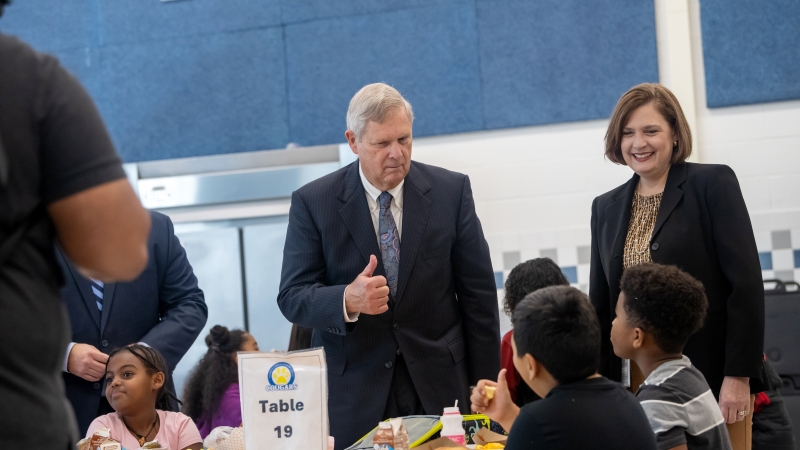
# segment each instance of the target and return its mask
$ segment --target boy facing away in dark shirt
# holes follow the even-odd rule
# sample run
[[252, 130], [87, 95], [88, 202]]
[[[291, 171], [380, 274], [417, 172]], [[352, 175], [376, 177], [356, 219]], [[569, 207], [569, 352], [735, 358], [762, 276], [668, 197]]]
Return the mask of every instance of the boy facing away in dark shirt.
[[621, 292], [616, 305], [616, 317], [612, 324], [611, 339], [616, 356], [635, 361], [646, 378], [636, 395], [646, 414], [660, 450], [696, 450], [701, 449], [728, 450], [732, 448], [724, 419], [716, 401], [702, 373], [694, 367], [682, 351], [690, 336], [702, 326], [709, 305], [702, 284], [676, 267], [656, 264], [643, 264], [628, 268], [621, 279]]
[[[502, 425], [509, 434], [506, 450], [518, 450], [579, 449], [583, 450], [620, 449], [650, 450], [656, 448], [654, 437], [648, 426], [647, 418], [635, 398], [620, 385], [597, 374], [600, 355], [600, 330], [597, 316], [587, 297], [577, 289], [567, 286], [554, 286], [538, 290], [528, 295], [516, 307], [512, 316], [514, 364], [524, 382], [543, 399], [526, 405], [521, 409], [513, 403], [509, 393], [504, 369], [499, 373], [497, 382], [481, 379], [471, 396], [472, 411], [483, 413]], [[495, 387], [492, 400], [485, 397]]]

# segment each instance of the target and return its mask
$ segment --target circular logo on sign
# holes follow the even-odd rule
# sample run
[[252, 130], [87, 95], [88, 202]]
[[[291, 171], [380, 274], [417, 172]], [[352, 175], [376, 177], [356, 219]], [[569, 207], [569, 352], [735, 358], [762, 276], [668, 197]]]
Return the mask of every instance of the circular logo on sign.
[[293, 384], [295, 376], [294, 370], [290, 364], [283, 362], [279, 362], [272, 366], [268, 373], [268, 379], [271, 386], [284, 386]]

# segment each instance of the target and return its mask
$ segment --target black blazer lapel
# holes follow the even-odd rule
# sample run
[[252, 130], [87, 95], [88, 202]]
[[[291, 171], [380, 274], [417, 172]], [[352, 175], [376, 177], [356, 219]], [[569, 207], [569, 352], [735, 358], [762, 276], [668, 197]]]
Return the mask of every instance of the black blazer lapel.
[[115, 290], [117, 283], [109, 283], [104, 285], [103, 298], [103, 309], [101, 317], [100, 332], [101, 330], [101, 337], [107, 324], [112, 306]]
[[431, 202], [425, 195], [430, 189], [430, 183], [412, 162], [403, 187], [403, 231], [401, 236], [399, 276], [396, 303], [401, 299], [417, 254], [425, 233], [430, 211]]
[[654, 228], [651, 239], [655, 237], [667, 219], [683, 198], [684, 192], [680, 187], [686, 179], [686, 164], [682, 163], [680, 164], [674, 164], [670, 169], [664, 192]]
[[377, 237], [359, 172], [358, 162], [354, 162], [350, 167], [345, 176], [343, 185], [338, 198], [344, 203], [339, 210], [340, 217], [345, 224], [365, 260], [364, 265], [368, 263], [371, 255], [376, 255], [378, 264], [374, 274], [385, 275]]
[[[101, 316], [97, 306], [94, 294], [91, 289], [90, 282], [78, 272], [77, 268], [72, 263], [63, 253], [62, 249], [58, 246], [56, 246], [58, 254], [63, 260], [69, 272], [69, 276], [76, 287], [86, 306], [90, 315], [99, 329], [101, 324]], [[67, 280], [68, 284], [71, 281]]]

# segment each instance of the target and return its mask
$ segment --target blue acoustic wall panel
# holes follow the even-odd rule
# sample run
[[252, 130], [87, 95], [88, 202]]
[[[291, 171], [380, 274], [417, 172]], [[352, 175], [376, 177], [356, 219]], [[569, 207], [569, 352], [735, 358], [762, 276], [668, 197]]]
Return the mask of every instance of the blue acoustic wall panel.
[[[327, 0], [281, 0], [283, 24], [287, 24], [329, 18], [348, 16], [373, 14], [417, 7], [422, 7], [441, 0], [339, 0], [335, 1]], [[471, 4], [474, 0], [463, 0]]]
[[601, 0], [589, 2], [581, 0], [537, 1], [517, 0], [477, 0], [477, 12], [480, 41], [481, 74], [486, 128], [498, 128], [604, 118], [609, 117], [620, 95], [632, 86], [644, 82], [658, 82], [658, 73], [654, 5], [652, 1], [634, 0]]
[[276, 0], [198, 0], [169, 2], [165, 3], [155, 0], [111, 1], [95, 0], [100, 2], [100, 11], [104, 44], [145, 41], [171, 37], [218, 33], [244, 30], [263, 27], [277, 27], [281, 26], [280, 3]]
[[85, 85], [98, 104], [123, 159], [128, 162], [279, 148], [290, 142], [311, 145], [344, 142], [346, 106], [354, 93], [365, 84], [382, 81], [396, 86], [415, 107], [415, 136], [433, 135], [608, 117], [619, 95], [638, 82], [658, 80], [653, 2], [638, 0], [536, 0], [261, 0], [195, 0], [178, 2], [86, 0], [16, 0], [0, 21], [0, 31], [16, 34], [40, 50], [54, 53]]
[[282, 34], [280, 28], [241, 32], [104, 47], [100, 49], [100, 65], [102, 73], [101, 93], [97, 99], [119, 151], [125, 161], [137, 161], [249, 151], [283, 147], [287, 140], [287, 133]]
[[3, 16], [0, 20], [0, 32], [18, 37], [38, 50], [50, 52], [57, 52], [61, 50], [81, 48], [92, 44], [96, 41], [97, 33], [95, 25], [96, 10], [94, 0], [17, 0], [5, 8]]
[[353, 94], [365, 84], [382, 81], [394, 86], [412, 103], [416, 117], [414, 132], [416, 136], [452, 133], [482, 129], [480, 90], [476, 45], [474, 3], [461, 1], [436, 1], [422, 7], [415, 7], [388, 12], [320, 20], [286, 26], [287, 79], [289, 94], [290, 140], [305, 145], [344, 142], [345, 117], [348, 104]]
[[87, 90], [93, 99], [97, 99], [101, 92], [102, 83], [98, 57], [99, 57], [98, 50], [90, 47], [61, 50], [57, 52], [58, 58], [62, 66], [64, 67], [76, 77]]
[[800, 99], [800, 0], [773, 0], [767, 1], [745, 0], [700, 0], [707, 103], [709, 108], [795, 99]]

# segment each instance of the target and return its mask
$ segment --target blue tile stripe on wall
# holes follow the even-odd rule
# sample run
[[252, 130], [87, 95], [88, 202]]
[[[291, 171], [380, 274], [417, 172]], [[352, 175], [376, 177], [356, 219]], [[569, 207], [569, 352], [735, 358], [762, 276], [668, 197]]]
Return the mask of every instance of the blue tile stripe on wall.
[[500, 271], [498, 272], [494, 272], [495, 283], [497, 289], [503, 289], [504, 287], [504, 280], [503, 273], [504, 272]]
[[570, 284], [578, 283], [577, 267], [573, 266], [569, 266], [567, 267], [562, 267], [561, 270], [564, 275], [567, 279]]
[[[792, 238], [789, 230], [780, 230], [773, 233], [772, 241], [773, 249], [759, 252], [758, 255], [763, 277], [767, 279], [779, 278], [785, 281], [800, 281], [800, 251], [797, 238]], [[538, 249], [538, 257], [547, 257], [558, 263], [559, 255], [570, 259], [569, 253], [573, 251], [577, 252], [577, 265], [570, 264], [559, 267], [571, 285], [577, 285], [582, 288], [588, 288], [590, 259], [587, 246], [568, 247]], [[505, 251], [496, 263], [494, 275], [497, 288], [502, 289], [508, 273], [522, 261], [520, 257], [521, 251]], [[526, 249], [526, 253], [531, 254], [532, 250]]]
[[0, 31], [20, 36], [36, 48], [56, 54], [85, 85], [98, 104], [124, 162], [283, 148], [290, 142], [306, 145], [342, 143], [348, 99], [363, 85], [381, 80], [397, 87], [416, 108], [415, 136], [425, 136], [608, 117], [618, 97], [633, 84], [657, 80], [654, 5], [640, 0], [543, 0], [535, 2], [516, 0], [284, 0], [261, 2], [243, 0], [143, 1], [127, 2], [40, 0], [12, 3], [0, 21]]
[[772, 252], [760, 252], [759, 257], [761, 268], [761, 270], [772, 270], [773, 265], [772, 262]]

